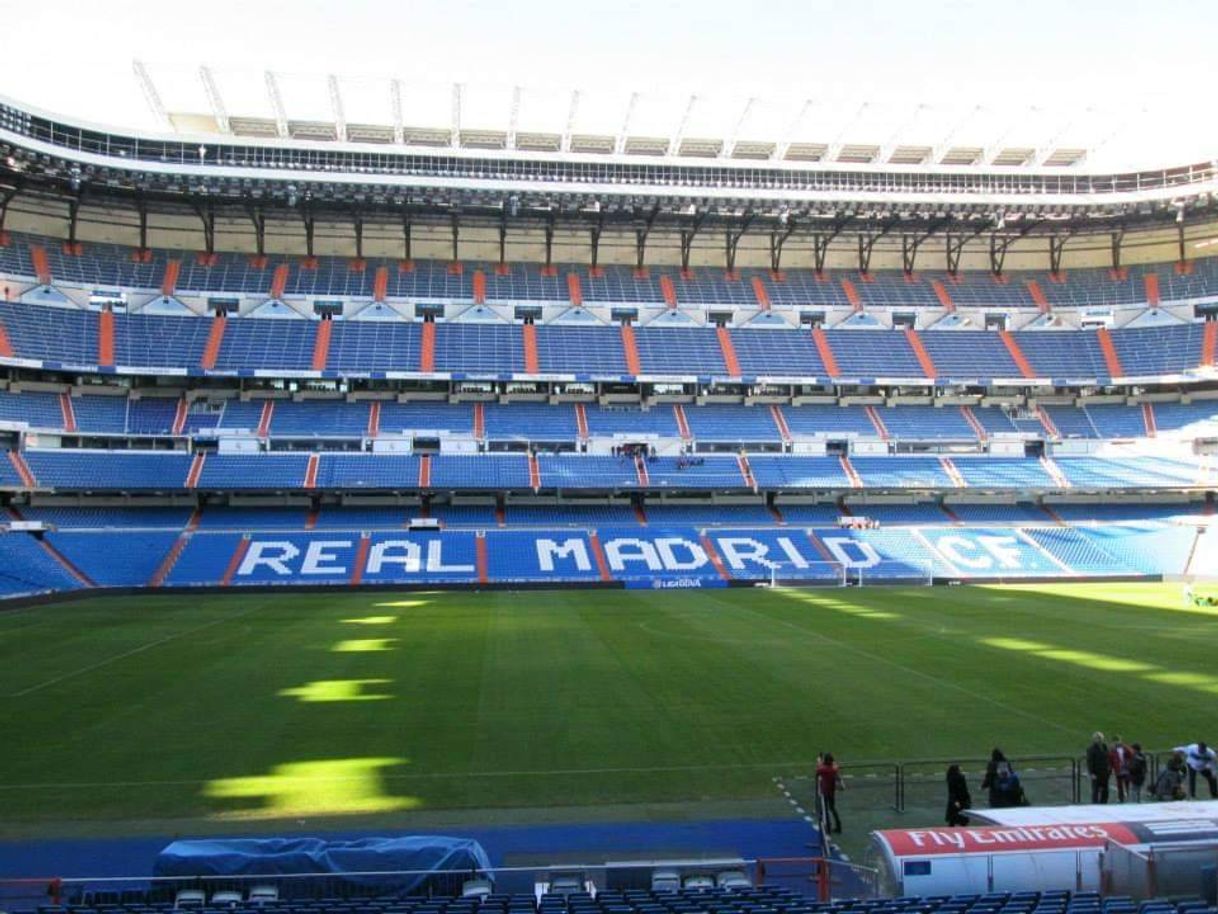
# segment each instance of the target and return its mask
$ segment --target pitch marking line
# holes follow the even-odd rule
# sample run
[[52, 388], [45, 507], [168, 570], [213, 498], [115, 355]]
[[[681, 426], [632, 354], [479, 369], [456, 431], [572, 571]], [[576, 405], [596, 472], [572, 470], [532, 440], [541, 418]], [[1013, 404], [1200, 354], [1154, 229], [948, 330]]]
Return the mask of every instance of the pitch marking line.
[[90, 665], [61, 675], [8, 695], [7, 698], [20, 698], [59, 683], [96, 670], [118, 661], [138, 654], [186, 636], [241, 618], [261, 607], [255, 606], [234, 615], [215, 620], [156, 640]]

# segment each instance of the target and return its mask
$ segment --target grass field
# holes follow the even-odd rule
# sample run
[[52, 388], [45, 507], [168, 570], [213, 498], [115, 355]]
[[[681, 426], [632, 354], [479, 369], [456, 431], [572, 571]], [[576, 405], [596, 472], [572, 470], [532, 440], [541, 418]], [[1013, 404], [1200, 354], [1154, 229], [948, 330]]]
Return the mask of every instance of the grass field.
[[288, 819], [463, 808], [575, 806], [644, 802], [773, 799], [773, 776], [804, 772], [818, 751], [832, 749], [841, 761], [984, 754], [997, 743], [1013, 754], [1081, 752], [1091, 730], [1117, 731], [1152, 748], [1210, 736], [1217, 683], [1218, 614], [1182, 607], [1179, 585], [1079, 585], [782, 591], [460, 593], [168, 596], [96, 599], [0, 613], [0, 708], [6, 745], [0, 761], [0, 819], [7, 833], [54, 831], [75, 821], [105, 822], [115, 833], [134, 820]]

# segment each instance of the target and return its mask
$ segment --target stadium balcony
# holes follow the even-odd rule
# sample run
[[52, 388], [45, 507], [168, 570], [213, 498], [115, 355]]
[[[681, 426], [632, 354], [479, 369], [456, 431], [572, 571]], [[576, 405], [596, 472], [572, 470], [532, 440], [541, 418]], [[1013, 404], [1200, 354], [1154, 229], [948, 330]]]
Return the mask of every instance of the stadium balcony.
[[671, 378], [794, 378], [821, 384], [834, 379], [866, 384], [885, 377], [923, 384], [937, 378], [987, 383], [994, 379], [1046, 378], [1065, 386], [1119, 377], [1176, 376], [1198, 371], [1208, 357], [1203, 326], [1185, 322], [1166, 327], [1116, 329], [1110, 332], [1115, 361], [1110, 364], [1096, 332], [1062, 329], [1022, 330], [1008, 335], [1023, 363], [993, 331], [924, 330], [916, 338], [924, 352], [917, 352], [909, 335], [881, 327], [825, 330], [817, 336], [791, 326], [762, 329], [733, 328], [724, 337], [708, 326], [632, 328], [628, 344], [620, 327], [535, 326], [526, 343], [525, 327], [494, 316], [494, 322], [439, 322], [430, 326], [395, 316], [381, 321], [329, 320], [323, 346], [319, 320], [262, 318], [256, 315], [227, 318], [217, 334], [211, 318], [142, 314], [111, 314], [112, 347], [102, 354], [100, 312], [70, 304], [48, 305], [0, 302], [0, 322], [15, 364], [39, 363], [53, 370], [64, 366], [101, 372], [247, 375], [261, 371], [313, 377], [320, 373], [361, 376], [390, 371], [430, 377], [477, 374], [505, 380], [514, 375], [620, 379], [624, 376]]

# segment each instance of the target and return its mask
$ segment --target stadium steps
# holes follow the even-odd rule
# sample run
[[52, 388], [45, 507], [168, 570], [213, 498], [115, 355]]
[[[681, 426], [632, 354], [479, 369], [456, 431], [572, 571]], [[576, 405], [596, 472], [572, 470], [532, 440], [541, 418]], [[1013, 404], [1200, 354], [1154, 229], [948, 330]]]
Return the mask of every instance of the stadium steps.
[[61, 411], [64, 430], [68, 432], [75, 432], [77, 429], [77, 424], [75, 416], [75, 412], [71, 397], [66, 393], [59, 394], [59, 403]]
[[489, 583], [489, 559], [486, 539], [484, 531], [478, 531], [475, 536], [475, 563], [478, 583], [484, 585]]
[[786, 444], [792, 441], [791, 433], [787, 423], [786, 418], [778, 404], [771, 404], [769, 408], [783, 443]]
[[426, 373], [435, 371], [436, 333], [436, 324], [432, 321], [425, 321], [422, 326], [421, 330], [419, 370]]
[[575, 272], [569, 272], [566, 276], [568, 295], [568, 300], [572, 306], [578, 307], [583, 304], [582, 289], [579, 274]]
[[630, 324], [622, 324], [620, 332], [628, 373], [633, 376], [638, 376], [642, 374], [641, 364], [634, 329]]
[[970, 405], [962, 405], [960, 408], [963, 416], [975, 433], [979, 441], [983, 442], [987, 439], [988, 435], [984, 427], [977, 418]]
[[54, 546], [49, 539], [44, 537], [38, 540], [44, 551], [62, 567], [77, 581], [84, 587], [93, 588], [96, 584]]
[[15, 450], [10, 450], [8, 453], [9, 460], [25, 487], [32, 489], [37, 487], [37, 482], [33, 474], [21, 453]]
[[282, 263], [277, 265], [273, 273], [269, 293], [270, 299], [282, 299], [287, 287], [290, 269], [288, 263]]
[[45, 248], [37, 244], [31, 244], [29, 249], [31, 261], [37, 281], [42, 285], [49, 285], [53, 279], [49, 260]]
[[726, 327], [720, 326], [716, 332], [723, 359], [728, 375], [732, 377], [741, 377], [742, 372], [729, 331]]
[[760, 276], [754, 275], [751, 280], [751, 284], [754, 297], [761, 311], [770, 311], [772, 307], [768, 292], [765, 286], [764, 282]]
[[586, 409], [584, 403], [575, 403], [575, 407], [578, 439], [582, 442], [586, 442], [589, 438], [589, 432]]
[[1144, 274], [1144, 292], [1147, 303], [1152, 307], [1157, 307], [1161, 301], [1161, 297], [1159, 283], [1159, 278], [1156, 272], [1151, 271]]
[[99, 367], [114, 367], [115, 361], [115, 322], [114, 315], [108, 308], [98, 313], [98, 344], [97, 363]]
[[839, 282], [843, 292], [847, 300], [855, 312], [859, 312], [863, 310], [863, 303], [856, 287], [852, 281], [846, 277], [842, 277]]
[[320, 372], [325, 370], [328, 360], [333, 325], [332, 321], [323, 319], [316, 322], [314, 344], [311, 362], [311, 370]]
[[1034, 279], [1028, 279], [1025, 283], [1026, 288], [1031, 298], [1041, 313], [1046, 313], [1052, 310], [1051, 304], [1045, 295], [1038, 281]]
[[1201, 367], [1214, 365], [1218, 354], [1218, 321], [1206, 321], [1204, 327]]
[[613, 578], [597, 530], [589, 531], [588, 538], [590, 550], [597, 568], [598, 577], [601, 582], [611, 582]]
[[223, 315], [217, 315], [213, 320], [200, 364], [201, 368], [205, 370], [213, 370], [216, 365], [221, 349], [228, 319]]
[[185, 530], [176, 540], [150, 579], [147, 586], [154, 588], [161, 587], [172, 571], [191, 539], [191, 533]]
[[263, 403], [259, 422], [256, 433], [259, 438], [265, 438], [269, 437], [271, 425], [273, 420], [275, 401], [268, 399]]
[[1157, 435], [1157, 426], [1152, 402], [1146, 402], [1142, 404], [1142, 413], [1146, 436], [1154, 439]]
[[373, 296], [374, 302], [383, 303], [386, 301], [388, 295], [389, 277], [388, 267], [382, 265], [377, 267], [374, 275]]
[[526, 374], [536, 375], [541, 373], [535, 324], [525, 323], [521, 327], [523, 349]]
[[1013, 335], [1008, 330], [1002, 330], [999, 335], [1012, 359], [1024, 378], [1036, 378], [1037, 374], [1023, 353]]
[[889, 434], [884, 422], [873, 405], [866, 405], [865, 411], [878, 436], [883, 440], [889, 440]]
[[369, 412], [366, 433], [369, 438], [376, 438], [379, 434], [381, 409], [381, 402], [378, 400], [372, 400], [369, 404]]
[[472, 288], [473, 302], [480, 305], [486, 303], [486, 277], [484, 271], [480, 269], [475, 269], [472, 274]]
[[0, 357], [9, 358], [14, 357], [14, 353], [8, 333], [2, 321], [0, 321]]
[[927, 351], [917, 331], [908, 327], [905, 331], [905, 336], [919, 363], [926, 378], [933, 380], [937, 377], [936, 369], [933, 360]]
[[1097, 330], [1097, 337], [1110, 377], [1116, 378], [1125, 376], [1110, 333], [1107, 328], [1102, 327]]
[[931, 279], [930, 282], [931, 287], [940, 303], [948, 313], [954, 313], [956, 310], [956, 306], [946, 286], [938, 279]]
[[181, 261], [176, 258], [171, 258], [166, 261], [160, 285], [161, 294], [166, 297], [174, 296], [176, 289], [176, 285], [180, 274], [181, 266]]
[[822, 362], [828, 374], [832, 377], [840, 376], [838, 364], [827, 337], [822, 328], [817, 327], [812, 330], [813, 340]]

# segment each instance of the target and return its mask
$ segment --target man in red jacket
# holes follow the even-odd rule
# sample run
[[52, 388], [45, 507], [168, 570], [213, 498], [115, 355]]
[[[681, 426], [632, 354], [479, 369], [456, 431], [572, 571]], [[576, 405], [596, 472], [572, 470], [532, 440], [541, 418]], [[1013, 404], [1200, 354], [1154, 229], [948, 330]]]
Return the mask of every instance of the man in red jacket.
[[836, 793], [839, 787], [844, 789], [841, 779], [840, 770], [831, 753], [826, 753], [820, 758], [816, 771], [817, 793], [821, 808], [820, 820], [822, 824], [828, 826], [830, 814], [835, 822], [832, 831], [840, 834], [842, 830], [841, 820], [836, 808]]

